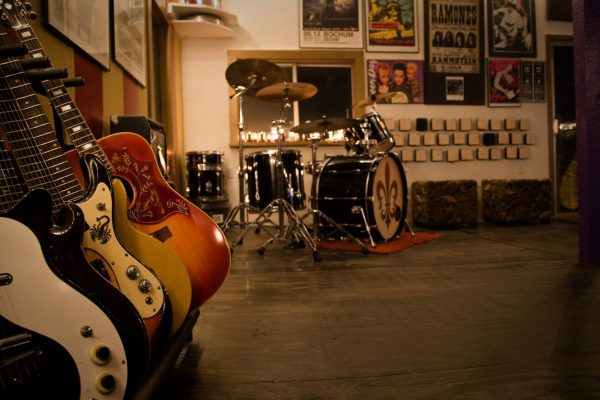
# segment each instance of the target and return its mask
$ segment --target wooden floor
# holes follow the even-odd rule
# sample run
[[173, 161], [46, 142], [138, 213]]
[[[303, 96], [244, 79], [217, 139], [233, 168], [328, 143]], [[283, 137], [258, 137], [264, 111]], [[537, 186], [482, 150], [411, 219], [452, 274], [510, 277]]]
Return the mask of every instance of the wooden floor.
[[231, 273], [220, 291], [202, 307], [192, 341], [162, 385], [155, 399], [227, 399], [503, 399], [600, 399], [600, 269], [577, 265], [577, 222], [569, 219], [554, 219], [550, 224], [509, 227], [480, 223], [476, 229], [443, 230], [441, 239], [388, 256], [322, 251], [322, 262], [314, 262], [308, 249], [284, 249], [280, 242], [269, 246], [262, 257], [256, 251], [267, 236], [250, 233], [234, 251]]

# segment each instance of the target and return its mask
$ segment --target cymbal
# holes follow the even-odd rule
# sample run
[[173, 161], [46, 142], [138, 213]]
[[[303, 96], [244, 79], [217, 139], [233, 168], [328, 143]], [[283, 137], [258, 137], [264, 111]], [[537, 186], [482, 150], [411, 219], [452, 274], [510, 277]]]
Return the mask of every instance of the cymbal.
[[234, 62], [228, 66], [225, 74], [227, 82], [234, 88], [242, 87], [247, 89], [245, 93], [254, 96], [259, 89], [286, 80], [286, 75], [283, 69], [275, 64], [266, 60], [260, 59], [251, 59], [241, 59]]
[[347, 128], [359, 124], [360, 122], [359, 120], [351, 118], [345, 118], [341, 117], [329, 118], [323, 118], [311, 121], [307, 121], [304, 123], [291, 128], [290, 127], [290, 131], [302, 134], [317, 132], [325, 132], [337, 130]]
[[375, 104], [376, 103], [387, 102], [387, 101], [392, 99], [396, 93], [395, 92], [391, 92], [389, 93], [376, 95], [372, 95], [370, 98], [361, 100], [355, 105], [353, 106], [356, 108], [363, 107]]
[[318, 90], [316, 86], [309, 83], [295, 82], [287, 82], [283, 81], [263, 88], [257, 92], [256, 97], [264, 101], [277, 102], [284, 100], [295, 101], [308, 99], [316, 94]]

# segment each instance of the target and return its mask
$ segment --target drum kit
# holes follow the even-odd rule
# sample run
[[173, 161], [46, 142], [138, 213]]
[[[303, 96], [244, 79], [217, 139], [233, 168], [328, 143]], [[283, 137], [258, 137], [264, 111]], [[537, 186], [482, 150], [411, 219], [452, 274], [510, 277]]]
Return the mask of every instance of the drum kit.
[[[238, 100], [239, 168], [238, 174], [240, 199], [239, 204], [232, 208], [222, 226], [223, 232], [236, 223], [235, 218], [239, 213], [239, 224], [242, 231], [231, 243], [231, 249], [242, 242], [246, 233], [254, 227], [257, 232], [263, 229], [272, 236], [259, 248], [259, 254], [263, 254], [267, 246], [275, 240], [283, 242], [288, 247], [310, 247], [315, 261], [321, 260], [316, 244], [320, 240], [341, 238], [355, 241], [365, 254], [369, 251], [363, 240], [368, 239], [372, 247], [376, 247], [376, 242], [392, 240], [398, 237], [406, 223], [407, 185], [401, 161], [389, 150], [396, 144], [383, 119], [376, 109], [377, 102], [385, 101], [384, 96], [374, 96], [359, 103], [353, 107], [372, 106], [372, 111], [359, 118], [329, 117], [325, 116], [288, 128], [289, 124], [283, 117], [286, 110], [291, 108], [293, 102], [309, 99], [318, 92], [313, 84], [286, 81], [285, 72], [275, 64], [262, 59], [240, 59], [231, 64], [226, 70], [226, 79], [235, 92], [229, 98]], [[280, 102], [282, 106], [280, 119], [271, 122], [277, 133], [277, 149], [255, 152], [244, 156], [244, 129], [243, 100], [247, 95], [269, 102]], [[310, 139], [312, 158], [309, 172], [313, 174], [309, 211], [300, 218], [295, 212], [306, 208], [306, 198], [304, 192], [304, 168], [299, 151], [282, 149], [282, 138], [291, 131]], [[347, 154], [326, 158], [321, 164], [317, 160], [318, 143], [331, 132], [344, 129]], [[251, 224], [248, 220], [248, 212], [258, 214]], [[279, 216], [277, 223], [271, 220], [273, 213]], [[307, 217], [312, 217], [312, 224], [303, 223]]]

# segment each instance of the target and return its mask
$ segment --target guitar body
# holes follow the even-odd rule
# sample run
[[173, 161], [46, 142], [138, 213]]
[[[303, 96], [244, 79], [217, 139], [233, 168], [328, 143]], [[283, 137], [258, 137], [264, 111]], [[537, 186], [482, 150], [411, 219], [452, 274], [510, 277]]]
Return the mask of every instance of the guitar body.
[[[89, 262], [129, 299], [142, 318], [146, 327], [151, 344], [156, 344], [165, 339], [163, 332], [164, 327], [163, 318], [170, 319], [170, 310], [167, 306], [168, 299], [162, 284], [158, 277], [124, 247], [115, 231], [114, 222], [114, 196], [104, 168], [94, 157], [85, 157], [86, 171], [88, 175], [88, 190], [77, 204], [81, 209], [85, 218], [86, 228], [83, 239], [83, 246]], [[170, 320], [167, 326], [170, 330]]]
[[114, 208], [113, 212], [114, 218], [115, 232], [120, 241], [131, 254], [142, 263], [151, 267], [165, 287], [170, 301], [172, 312], [172, 319], [170, 335], [176, 333], [186, 317], [190, 308], [192, 290], [189, 276], [186, 267], [172, 249], [152, 237], [133, 228], [127, 217], [128, 204], [125, 186], [120, 180], [114, 179], [112, 183], [114, 198]]
[[[0, 315], [11, 324], [36, 334], [61, 346], [69, 355], [72, 362], [59, 363], [50, 367], [66, 375], [58, 381], [50, 382], [54, 385], [72, 385], [79, 389], [76, 398], [123, 399], [128, 381], [128, 362], [123, 344], [116, 328], [107, 315], [87, 297], [74, 289], [52, 272], [51, 266], [55, 261], [45, 257], [44, 250], [49, 222], [50, 208], [42, 204], [37, 207], [17, 208], [9, 213], [18, 218], [23, 211], [41, 216], [48, 215], [47, 223], [29, 227], [18, 220], [4, 216], [0, 216], [0, 242], [3, 248], [0, 264]], [[55, 388], [51, 385], [40, 392], [53, 393]], [[58, 362], [65, 357], [60, 357], [52, 362]]]
[[[63, 280], [89, 298], [98, 305], [114, 324], [122, 340], [128, 361], [128, 389], [137, 388], [142, 382], [150, 365], [150, 344], [148, 334], [143, 320], [129, 299], [91, 266], [85, 256], [81, 245], [84, 233], [84, 217], [80, 208], [75, 205], [68, 205], [63, 210], [60, 226], [55, 226], [51, 228], [46, 249], [46, 257], [51, 259], [53, 272]], [[28, 198], [39, 194], [37, 190], [28, 194]], [[35, 221], [35, 226], [39, 225], [39, 221]], [[29, 226], [32, 224], [24, 223]]]
[[[191, 282], [192, 291], [191, 308], [197, 308], [207, 300], [220, 288], [229, 272], [231, 257], [227, 239], [216, 223], [205, 213], [170, 187], [161, 174], [150, 146], [141, 136], [131, 133], [118, 133], [99, 139], [98, 143], [118, 177], [126, 181], [133, 190], [133, 198], [128, 214], [129, 220], [135, 228], [167, 244], [179, 257], [187, 269]], [[77, 152], [71, 151], [66, 154], [73, 169], [77, 171], [78, 162]]]

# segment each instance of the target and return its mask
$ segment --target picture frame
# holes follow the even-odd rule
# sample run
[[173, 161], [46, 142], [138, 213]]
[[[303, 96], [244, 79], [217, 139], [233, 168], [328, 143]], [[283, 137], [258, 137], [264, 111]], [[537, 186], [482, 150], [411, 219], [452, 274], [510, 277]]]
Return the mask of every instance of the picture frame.
[[87, 1], [71, 0], [45, 0], [44, 5], [44, 26], [70, 44], [80, 50], [101, 66], [102, 70], [109, 70], [111, 57], [110, 12], [110, 0]]
[[485, 42], [484, 37], [484, 0], [424, 0], [424, 15], [425, 33], [424, 38], [425, 54], [424, 77], [424, 104], [461, 105], [486, 105], [485, 83], [486, 71], [484, 55]]
[[363, 0], [299, 0], [299, 47], [304, 48], [341, 48], [360, 49], [364, 48], [363, 31]]
[[520, 59], [488, 59], [488, 105], [491, 107], [505, 107], [510, 106], [517, 107], [521, 105], [520, 94]]
[[374, 52], [419, 52], [418, 39], [419, 28], [418, 23], [417, 5], [416, 0], [363, 0], [365, 3], [365, 12], [366, 50]]
[[502, 0], [488, 0], [488, 30], [489, 52], [489, 57], [504, 57], [535, 58], [537, 54], [536, 41], [535, 0], [522, 0], [513, 3]]
[[368, 97], [381, 96], [382, 100], [379, 103], [404, 104], [416, 104], [423, 103], [424, 73], [423, 75], [424, 64], [422, 60], [395, 60], [367, 59], [367, 79]]
[[547, 7], [546, 9], [547, 15], [547, 19], [553, 21], [573, 21], [572, 12], [572, 0], [552, 0], [546, 2]]
[[147, 80], [146, 11], [146, 1], [142, 0], [113, 0], [113, 17], [114, 57], [115, 61], [141, 85], [145, 87]]

